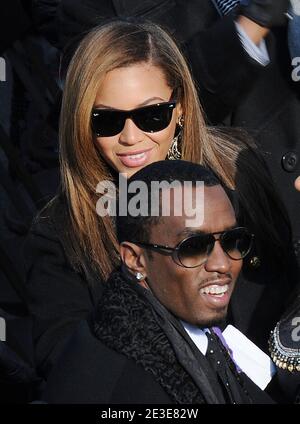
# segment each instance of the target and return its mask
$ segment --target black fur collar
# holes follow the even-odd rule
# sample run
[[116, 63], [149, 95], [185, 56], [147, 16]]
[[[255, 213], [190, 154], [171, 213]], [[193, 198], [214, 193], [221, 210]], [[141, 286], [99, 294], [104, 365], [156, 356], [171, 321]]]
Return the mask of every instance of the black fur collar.
[[199, 389], [189, 374], [179, 362], [166, 335], [158, 324], [151, 305], [143, 298], [139, 294], [135, 287], [133, 282], [127, 281], [120, 272], [115, 272], [107, 283], [96, 312], [94, 329], [97, 337], [107, 346], [140, 364], [146, 371], [150, 372], [175, 403], [206, 403]]

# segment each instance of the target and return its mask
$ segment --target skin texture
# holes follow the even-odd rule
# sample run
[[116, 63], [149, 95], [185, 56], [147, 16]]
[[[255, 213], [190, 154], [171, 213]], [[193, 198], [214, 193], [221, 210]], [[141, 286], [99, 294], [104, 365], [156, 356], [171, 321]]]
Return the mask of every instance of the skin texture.
[[[222, 320], [226, 317], [229, 301], [242, 265], [242, 260], [235, 261], [229, 258], [223, 250], [218, 240], [204, 264], [196, 268], [185, 268], [175, 264], [171, 257], [152, 251], [149, 258], [149, 251], [128, 242], [122, 243], [120, 251], [122, 259], [132, 273], [141, 272], [145, 278], [140, 284], [152, 291], [162, 304], [166, 306], [175, 316], [191, 324], [202, 327], [209, 326]], [[204, 188], [204, 219], [187, 232], [186, 222], [186, 215], [162, 217], [159, 223], [152, 228], [149, 242], [174, 247], [191, 232], [220, 232], [236, 226], [236, 220], [233, 208], [224, 190], [219, 186]], [[228, 291], [221, 300], [215, 296], [200, 293], [200, 289], [211, 284], [223, 285], [228, 283]], [[190, 187], [183, 190], [195, 190]]]
[[[119, 172], [126, 173], [129, 177], [143, 167], [153, 162], [165, 159], [169, 148], [173, 140], [176, 126], [179, 117], [182, 113], [180, 104], [177, 104], [172, 116], [172, 120], [167, 128], [155, 133], [148, 133], [144, 132], [137, 127], [131, 119], [127, 119], [123, 130], [115, 136], [109, 137], [97, 137], [95, 141], [99, 148], [101, 154], [107, 163], [111, 165], [113, 169]], [[110, 108], [124, 110], [130, 110], [135, 108], [149, 105], [169, 101], [173, 90], [167, 84], [164, 75], [160, 69], [147, 63], [143, 63], [122, 68], [118, 68], [108, 72], [104, 81], [97, 94], [94, 107], [106, 109]], [[142, 152], [147, 151], [145, 160], [143, 163], [130, 166], [122, 162], [122, 155], [128, 155]]]
[[238, 17], [237, 21], [241, 26], [246, 33], [255, 44], [258, 45], [266, 36], [269, 32], [269, 28], [263, 27], [246, 17], [242, 15]]
[[295, 187], [299, 192], [300, 190], [300, 177], [298, 177], [295, 181]]

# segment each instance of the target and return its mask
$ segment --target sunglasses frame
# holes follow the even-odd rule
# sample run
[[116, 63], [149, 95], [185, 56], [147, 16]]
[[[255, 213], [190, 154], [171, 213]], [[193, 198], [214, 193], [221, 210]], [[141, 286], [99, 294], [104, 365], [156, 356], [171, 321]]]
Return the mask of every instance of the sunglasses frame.
[[[207, 233], [208, 236], [213, 236], [214, 242], [212, 248], [203, 262], [197, 265], [193, 266], [186, 266], [180, 261], [178, 252], [182, 244], [188, 240], [194, 238], [199, 237], [199, 234], [190, 235], [182, 240], [174, 247], [165, 246], [157, 244], [145, 243], [144, 242], [130, 241], [133, 243], [144, 248], [156, 251], [158, 253], [166, 255], [171, 256], [174, 262], [178, 265], [185, 268], [196, 268], [204, 264], [214, 248], [215, 242], [219, 241], [223, 251], [230, 259], [235, 260], [241, 260], [245, 258], [249, 253], [253, 245], [254, 238], [254, 234], [250, 233], [246, 227], [237, 227], [221, 232]], [[232, 231], [241, 230], [242, 228], [251, 238], [248, 250], [242, 257], [237, 259], [230, 256], [228, 252], [225, 251], [222, 245], [222, 240], [224, 237], [224, 235]], [[214, 237], [219, 234], [218, 238]]]
[[[125, 125], [127, 119], [131, 119], [138, 128], [144, 132], [153, 133], [160, 131], [168, 127], [171, 121], [173, 112], [176, 106], [177, 102], [175, 101], [169, 101], [167, 102], [162, 102], [141, 107], [126, 111], [126, 110], [113, 109], [109, 109], [93, 108], [92, 111], [91, 122], [92, 130], [97, 137], [111, 137], [121, 133]], [[171, 118], [166, 126], [156, 131], [152, 130], [148, 131], [143, 130], [136, 122], [135, 115], [140, 113], [144, 110], [148, 110], [152, 108], [162, 107], [160, 106], [166, 107], [168, 106], [172, 111]], [[124, 123], [121, 130], [111, 135], [101, 135], [99, 131], [98, 132], [94, 129], [95, 125], [93, 124], [93, 120], [96, 119], [100, 112], [105, 114], [106, 113], [118, 113], [124, 116]]]

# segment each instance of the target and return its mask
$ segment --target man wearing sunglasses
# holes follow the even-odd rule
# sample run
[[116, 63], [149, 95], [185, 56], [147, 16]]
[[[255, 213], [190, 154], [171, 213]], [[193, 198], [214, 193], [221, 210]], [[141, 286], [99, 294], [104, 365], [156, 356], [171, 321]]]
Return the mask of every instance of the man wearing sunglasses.
[[[139, 202], [148, 206], [148, 213], [121, 214], [115, 219], [122, 263], [121, 269], [113, 273], [107, 282], [103, 295], [89, 324], [83, 323], [70, 341], [69, 346], [49, 377], [44, 398], [49, 403], [205, 403], [213, 404], [240, 403], [270, 403], [270, 398], [246, 376], [233, 360], [218, 325], [224, 324], [229, 303], [244, 258], [251, 250], [253, 235], [245, 228], [238, 225], [231, 201], [213, 173], [198, 165], [183, 161], [160, 161], [152, 164], [135, 173], [128, 181], [128, 188], [133, 183], [143, 183], [147, 188]], [[154, 177], [156, 182], [179, 183], [174, 189], [164, 188], [160, 191], [158, 216], [150, 216], [155, 196], [151, 191]], [[170, 204], [169, 215], [163, 213], [161, 205], [163, 196], [167, 190]], [[202, 208], [202, 212], [190, 227], [192, 211], [195, 207]], [[203, 196], [197, 196], [197, 181], [202, 181]], [[132, 205], [133, 195], [132, 190], [128, 190], [127, 206]], [[181, 214], [174, 212], [180, 210], [179, 206], [183, 206]]]

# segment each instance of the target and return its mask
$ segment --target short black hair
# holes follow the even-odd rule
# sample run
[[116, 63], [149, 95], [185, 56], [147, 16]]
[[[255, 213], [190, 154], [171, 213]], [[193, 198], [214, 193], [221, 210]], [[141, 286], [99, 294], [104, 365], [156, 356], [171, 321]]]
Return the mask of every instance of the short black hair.
[[[221, 182], [211, 170], [201, 165], [182, 160], [163, 160], [151, 164], [143, 168], [137, 172], [127, 180], [128, 185], [136, 181], [140, 181], [146, 184], [148, 191], [148, 210], [151, 211], [151, 183], [154, 181], [160, 183], [164, 182], [171, 183], [175, 181], [182, 183], [189, 181], [195, 186], [197, 181], [203, 182], [205, 186], [212, 186], [221, 185]], [[119, 202], [117, 206], [116, 226], [117, 236], [119, 243], [133, 240], [143, 242], [149, 242], [149, 237], [151, 232], [151, 228], [159, 222], [160, 216], [151, 216], [150, 212], [146, 217], [141, 214], [137, 216], [133, 216], [128, 213], [125, 217], [118, 214], [119, 208]], [[136, 194], [127, 193], [127, 205]]]

